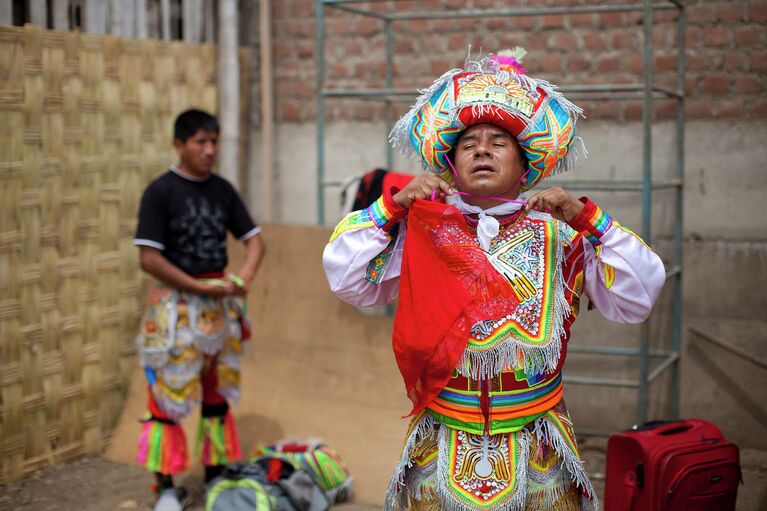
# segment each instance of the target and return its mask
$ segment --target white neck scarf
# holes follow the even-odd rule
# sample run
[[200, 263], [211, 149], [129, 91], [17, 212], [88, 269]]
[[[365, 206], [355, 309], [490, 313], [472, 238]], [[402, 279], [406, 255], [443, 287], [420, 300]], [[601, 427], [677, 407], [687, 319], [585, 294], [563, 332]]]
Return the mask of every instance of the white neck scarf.
[[486, 209], [476, 206], [467, 204], [459, 195], [455, 194], [447, 197], [447, 203], [457, 207], [461, 213], [465, 215], [472, 214], [477, 214], [479, 219], [477, 230], [477, 241], [484, 250], [488, 250], [493, 238], [498, 235], [499, 229], [499, 221], [493, 216], [503, 216], [512, 214], [523, 208], [523, 204], [508, 202]]

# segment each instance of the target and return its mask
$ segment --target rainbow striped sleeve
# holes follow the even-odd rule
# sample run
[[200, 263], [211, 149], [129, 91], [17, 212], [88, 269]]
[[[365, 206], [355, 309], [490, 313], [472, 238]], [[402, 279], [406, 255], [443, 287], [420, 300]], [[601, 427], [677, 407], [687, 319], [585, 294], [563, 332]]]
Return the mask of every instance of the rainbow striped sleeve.
[[390, 191], [385, 191], [383, 195], [370, 205], [366, 210], [376, 227], [380, 228], [388, 232], [398, 221], [405, 217], [407, 213], [407, 209], [402, 207], [394, 201]]
[[594, 245], [599, 245], [601, 236], [611, 227], [613, 220], [608, 214], [604, 212], [594, 203], [586, 197], [581, 197], [579, 200], [584, 203], [584, 207], [578, 215], [567, 224], [574, 229], [581, 233]]
[[349, 213], [336, 227], [330, 239], [331, 242], [344, 232], [355, 229], [375, 227], [382, 229], [388, 233], [395, 225], [407, 215], [408, 210], [395, 202], [390, 192], [387, 191], [368, 207], [362, 210]]

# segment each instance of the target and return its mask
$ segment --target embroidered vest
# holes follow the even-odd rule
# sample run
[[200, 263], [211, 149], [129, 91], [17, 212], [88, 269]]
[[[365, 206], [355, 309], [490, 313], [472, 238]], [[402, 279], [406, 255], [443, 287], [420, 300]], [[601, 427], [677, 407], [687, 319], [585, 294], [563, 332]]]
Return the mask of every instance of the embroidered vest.
[[[451, 271], [460, 277], [472, 261], [504, 276], [506, 289], [499, 289], [497, 285], [485, 285], [483, 279], [464, 279], [467, 291], [477, 298], [468, 315], [471, 325], [467, 346], [452, 378], [427, 408], [427, 412], [441, 422], [451, 427], [477, 434], [493, 434], [517, 431], [555, 406], [562, 399], [562, 381], [561, 370], [572, 318], [562, 273], [563, 243], [570, 238], [566, 225], [542, 213], [532, 212], [519, 225], [503, 228], [486, 252], [477, 246], [475, 234], [466, 224], [448, 223], [432, 231], [432, 237]], [[477, 258], [480, 251], [490, 266]]]

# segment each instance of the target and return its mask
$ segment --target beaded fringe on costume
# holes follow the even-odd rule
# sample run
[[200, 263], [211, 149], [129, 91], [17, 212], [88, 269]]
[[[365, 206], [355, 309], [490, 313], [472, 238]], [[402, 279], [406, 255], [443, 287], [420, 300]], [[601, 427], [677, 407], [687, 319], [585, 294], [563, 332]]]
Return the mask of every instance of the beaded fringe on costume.
[[173, 424], [150, 419], [144, 422], [138, 445], [136, 459], [137, 463], [146, 467], [149, 471], [168, 475], [184, 471], [187, 466], [188, 459], [185, 433], [179, 424]]
[[242, 457], [233, 415], [228, 411], [225, 416], [213, 417], [205, 417], [201, 418], [198, 431], [197, 448], [201, 453], [204, 466], [225, 465]]
[[475, 435], [452, 429], [423, 412], [412, 421], [402, 455], [387, 489], [384, 509], [391, 511], [410, 509], [441, 509], [452, 511], [494, 510], [503, 511], [590, 511], [598, 509], [598, 501], [579, 456], [567, 413], [563, 405], [551, 410], [518, 432], [493, 435]]

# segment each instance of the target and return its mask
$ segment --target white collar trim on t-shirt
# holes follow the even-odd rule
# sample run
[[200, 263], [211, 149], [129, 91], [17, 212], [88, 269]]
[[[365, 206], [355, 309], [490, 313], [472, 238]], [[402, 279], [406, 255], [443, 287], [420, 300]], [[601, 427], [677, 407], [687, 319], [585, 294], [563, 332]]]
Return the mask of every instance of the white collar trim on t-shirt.
[[203, 178], [198, 178], [190, 175], [181, 171], [176, 165], [170, 167], [171, 171], [180, 177], [193, 182], [202, 182], [207, 181], [211, 176], [209, 175]]

